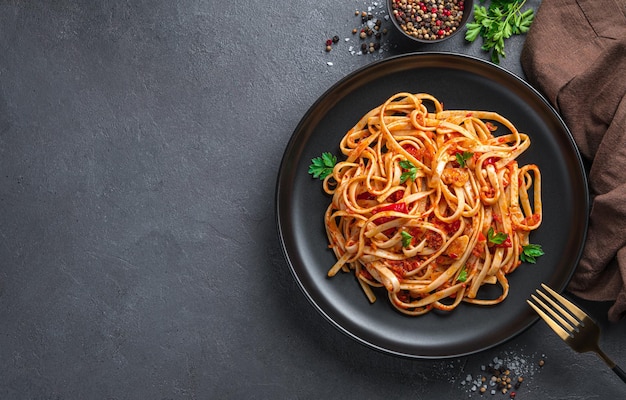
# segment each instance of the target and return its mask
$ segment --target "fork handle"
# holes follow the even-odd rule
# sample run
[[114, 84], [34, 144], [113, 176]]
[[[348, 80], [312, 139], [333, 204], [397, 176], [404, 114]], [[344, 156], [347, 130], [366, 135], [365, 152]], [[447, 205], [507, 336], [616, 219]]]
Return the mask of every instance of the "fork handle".
[[625, 382], [626, 384], [626, 374], [619, 366], [615, 365], [612, 369], [615, 373], [617, 375], [621, 378], [621, 380]]
[[601, 347], [596, 346], [595, 351], [598, 356], [609, 366], [622, 381], [626, 383], [626, 372], [625, 372], [612, 360], [599, 348]]

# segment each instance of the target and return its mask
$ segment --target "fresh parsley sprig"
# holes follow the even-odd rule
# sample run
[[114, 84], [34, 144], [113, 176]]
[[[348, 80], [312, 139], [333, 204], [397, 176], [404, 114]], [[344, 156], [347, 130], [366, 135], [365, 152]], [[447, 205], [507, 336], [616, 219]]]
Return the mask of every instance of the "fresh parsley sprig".
[[458, 163], [461, 168], [465, 167], [466, 165], [467, 160], [471, 158], [473, 156], [472, 152], [465, 151], [462, 153], [458, 153], [460, 152], [455, 153], [456, 162]]
[[496, 233], [493, 228], [494, 227], [490, 227], [488, 231], [488, 235], [487, 238], [490, 243], [495, 244], [497, 245], [502, 244], [506, 241], [507, 237], [507, 233], [500, 232]]
[[523, 262], [532, 263], [536, 263], [536, 258], [541, 256], [545, 254], [540, 244], [529, 244], [522, 246], [522, 251], [520, 254], [520, 260]]
[[534, 18], [534, 11], [531, 7], [523, 12], [521, 10], [527, 0], [491, 0], [489, 7], [474, 5], [474, 21], [467, 24], [467, 30], [465, 35], [465, 39], [470, 42], [475, 41], [480, 35], [483, 39], [483, 44], [481, 48], [486, 51], [491, 52], [491, 59], [493, 63], [499, 64], [500, 57], [505, 57], [505, 40], [513, 35], [524, 34], [529, 30]]
[[413, 180], [414, 181], [416, 179], [418, 167], [417, 167], [411, 162], [407, 160], [402, 160], [399, 164], [403, 171], [400, 178], [400, 183], [403, 183], [409, 179]]
[[321, 157], [317, 157], [312, 159], [309, 168], [308, 173], [312, 175], [315, 178], [324, 179], [332, 173], [333, 169], [336, 164], [337, 160], [336, 156], [329, 152], [323, 152]]
[[405, 247], [403, 248], [409, 247], [412, 241], [413, 237], [411, 234], [405, 231], [402, 231], [401, 233], [402, 247]]
[[463, 266], [457, 278], [457, 281], [460, 282], [466, 282], [468, 277], [468, 272], [466, 268], [466, 266]]

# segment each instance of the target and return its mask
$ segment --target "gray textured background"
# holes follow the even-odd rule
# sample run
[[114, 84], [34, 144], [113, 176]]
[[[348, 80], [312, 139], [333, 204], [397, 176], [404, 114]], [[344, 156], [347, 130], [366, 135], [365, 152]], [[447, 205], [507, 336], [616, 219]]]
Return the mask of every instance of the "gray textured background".
[[[459, 399], [479, 396], [463, 383], [467, 375], [475, 376], [495, 357], [528, 363], [517, 399], [625, 399], [626, 388], [594, 355], [576, 355], [541, 323], [507, 343], [473, 356], [441, 361], [407, 360], [373, 351], [344, 336], [316, 313], [296, 286], [280, 250], [274, 218], [275, 179], [284, 148], [301, 117], [320, 95], [345, 75], [373, 61], [410, 51], [455, 51], [488, 59], [478, 43], [467, 44], [460, 35], [440, 45], [419, 47], [390, 32], [380, 54], [359, 56], [349, 52], [351, 29], [361, 24], [353, 12], [378, 4], [374, 1], [123, 1], [12, 1], [0, 1], [0, 399], [224, 399], [366, 398]], [[622, 345], [626, 325], [606, 323], [606, 304], [583, 303], [602, 324], [604, 349], [626, 368], [626, 351]], [[507, 41], [508, 56], [500, 65], [522, 77], [519, 57], [523, 36]], [[323, 50], [324, 41], [335, 34], [342, 39], [329, 54]], [[541, 357], [547, 361], [543, 369], [535, 365]]]

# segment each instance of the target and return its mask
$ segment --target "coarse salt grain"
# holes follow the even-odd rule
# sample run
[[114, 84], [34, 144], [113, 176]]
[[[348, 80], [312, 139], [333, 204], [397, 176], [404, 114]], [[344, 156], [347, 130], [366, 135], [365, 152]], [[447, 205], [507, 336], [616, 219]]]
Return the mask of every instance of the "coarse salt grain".
[[[533, 361], [536, 359], [543, 360], [547, 357], [543, 353], [539, 358], [536, 353], [526, 356], [514, 351], [507, 351], [501, 355], [493, 358], [490, 363], [479, 366], [481, 372], [475, 375], [469, 374], [462, 380], [461, 385], [471, 399], [475, 395], [477, 390], [481, 395], [488, 391], [493, 395], [501, 391], [501, 384], [495, 374], [499, 373], [507, 375], [505, 377], [516, 383], [511, 385], [502, 387], [503, 393], [507, 393], [509, 388], [513, 388], [517, 389], [522, 382], [527, 382], [535, 373], [540, 371], [541, 367], [539, 362]], [[514, 396], [512, 391], [510, 395]]]

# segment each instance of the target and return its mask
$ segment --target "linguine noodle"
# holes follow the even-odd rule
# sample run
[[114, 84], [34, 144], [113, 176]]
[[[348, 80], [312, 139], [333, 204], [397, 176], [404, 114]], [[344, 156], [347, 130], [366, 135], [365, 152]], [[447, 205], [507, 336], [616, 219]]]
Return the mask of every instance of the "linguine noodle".
[[[536, 165], [519, 166], [516, 160], [530, 145], [530, 139], [498, 113], [483, 111], [444, 110], [442, 103], [429, 94], [398, 93], [365, 115], [341, 140], [340, 149], [346, 160], [336, 163], [331, 174], [324, 178], [323, 188], [333, 199], [325, 214], [325, 225], [330, 247], [338, 259], [328, 272], [330, 278], [340, 271], [353, 272], [370, 301], [375, 302], [374, 287], [384, 287], [394, 308], [408, 315], [422, 315], [433, 308], [448, 311], [457, 307], [462, 301], [482, 305], [493, 305], [503, 301], [509, 292], [507, 276], [521, 264], [520, 253], [529, 242], [529, 233], [538, 228], [542, 220], [540, 171]], [[484, 299], [477, 295], [484, 285], [499, 286], [498, 297]]]

